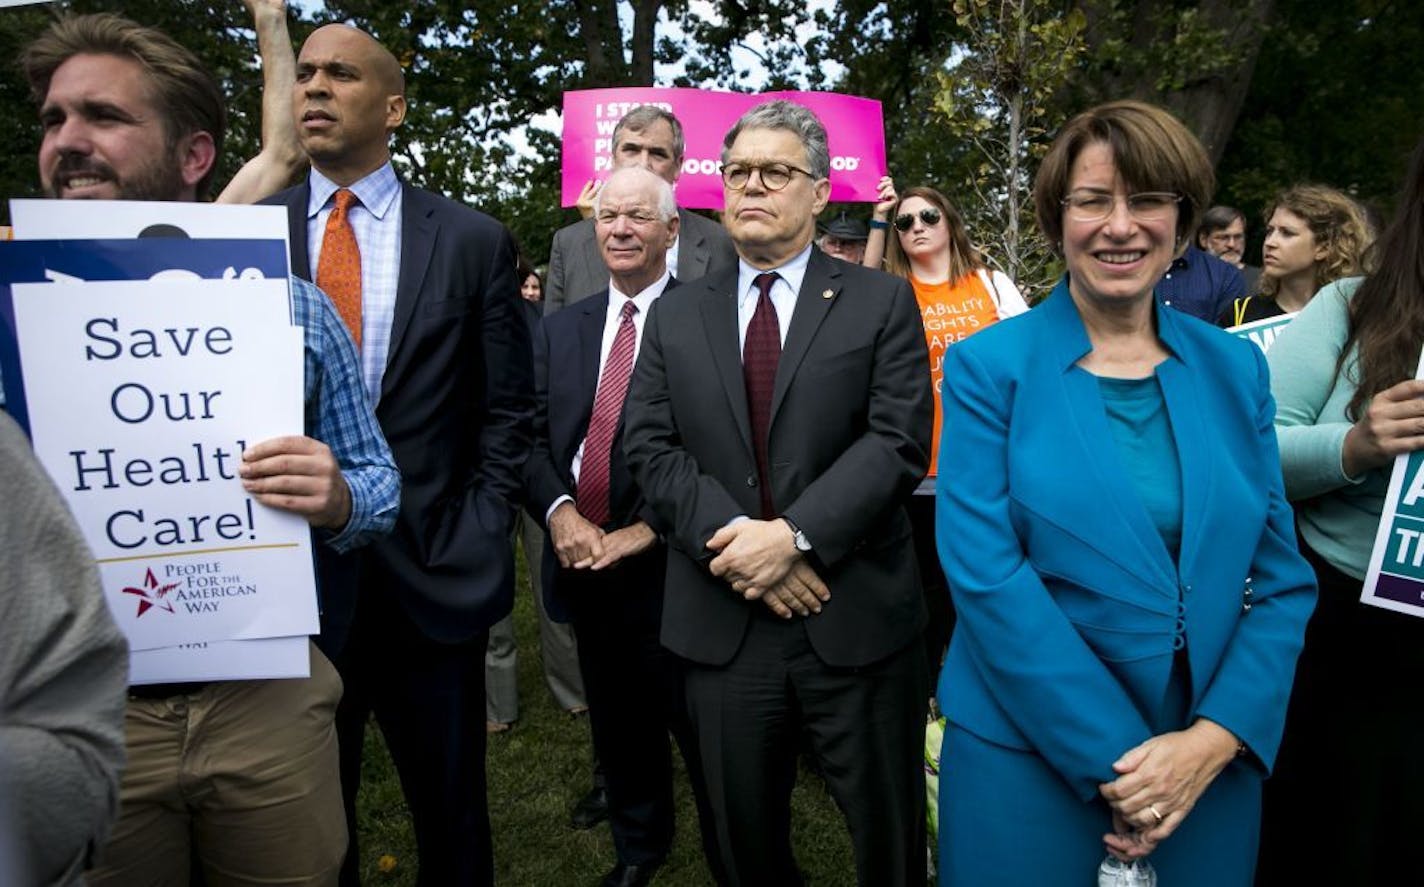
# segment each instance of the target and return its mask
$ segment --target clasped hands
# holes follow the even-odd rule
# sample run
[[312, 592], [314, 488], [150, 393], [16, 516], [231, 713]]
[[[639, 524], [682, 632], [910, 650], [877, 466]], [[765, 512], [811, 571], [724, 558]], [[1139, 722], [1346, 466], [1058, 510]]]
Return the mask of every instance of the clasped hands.
[[1127, 751], [1112, 765], [1119, 778], [1100, 786], [1100, 792], [1112, 808], [1114, 832], [1103, 836], [1107, 852], [1125, 862], [1145, 857], [1175, 831], [1213, 780], [1236, 756], [1237, 740], [1233, 734], [1210, 720], [1200, 718], [1186, 730], [1160, 734]]
[[656, 541], [657, 535], [646, 522], [641, 521], [607, 533], [580, 514], [572, 501], [564, 501], [549, 515], [548, 528], [555, 554], [561, 566], [567, 569], [587, 569], [598, 571], [615, 565], [625, 558], [645, 551]]
[[788, 523], [780, 518], [767, 521], [747, 519], [733, 522], [721, 527], [705, 545], [709, 550], [717, 553], [708, 566], [712, 574], [725, 581], [748, 601], [759, 599], [781, 618], [790, 619], [794, 615], [807, 616], [821, 613], [822, 605], [830, 599], [830, 591], [795, 546], [794, 535]]

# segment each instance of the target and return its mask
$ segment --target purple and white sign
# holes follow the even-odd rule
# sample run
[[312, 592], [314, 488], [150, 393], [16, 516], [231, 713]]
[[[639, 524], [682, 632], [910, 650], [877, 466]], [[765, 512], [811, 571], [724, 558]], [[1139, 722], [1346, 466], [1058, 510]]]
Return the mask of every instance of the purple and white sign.
[[781, 98], [801, 104], [815, 113], [826, 127], [831, 158], [831, 200], [839, 202], [874, 202], [877, 198], [876, 184], [887, 172], [881, 102], [871, 99], [825, 92], [787, 91], [748, 94], [694, 89], [641, 87], [570, 91], [563, 94], [562, 206], [574, 206], [586, 181], [606, 179], [612, 169], [612, 133], [619, 120], [629, 111], [644, 104], [654, 104], [674, 114], [683, 125], [685, 145], [683, 167], [675, 190], [680, 207], [721, 210], [723, 203], [720, 163], [723, 137], [741, 115], [760, 103]]

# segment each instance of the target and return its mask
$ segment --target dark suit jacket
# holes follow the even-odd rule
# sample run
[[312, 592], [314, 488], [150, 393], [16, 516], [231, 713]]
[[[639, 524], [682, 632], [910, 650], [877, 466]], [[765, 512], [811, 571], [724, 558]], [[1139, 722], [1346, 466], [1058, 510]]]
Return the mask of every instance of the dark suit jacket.
[[[514, 567], [508, 535], [512, 513], [509, 503], [520, 491], [533, 405], [529, 330], [520, 308], [515, 251], [510, 234], [494, 219], [430, 192], [403, 185], [400, 271], [389, 354], [376, 414], [402, 474], [401, 511], [393, 534], [362, 550], [357, 561], [321, 565], [326, 576], [360, 569], [362, 582], [376, 582], [389, 589], [425, 635], [445, 643], [463, 640], [494, 623], [512, 609]], [[266, 201], [289, 207], [293, 273], [310, 279], [306, 214], [310, 187], [303, 183]]]
[[[544, 311], [548, 315], [606, 288], [609, 280], [609, 273], [597, 247], [593, 220], [586, 219], [558, 230], [554, 235], [549, 263]], [[680, 225], [677, 276], [681, 281], [693, 280], [737, 265], [737, 256], [729, 236], [720, 224], [696, 213], [679, 210]]]
[[[927, 352], [917, 304], [906, 280], [833, 260], [813, 248], [778, 367], [768, 437], [773, 506], [800, 526], [814, 546], [813, 564], [832, 592], [824, 611], [805, 620], [810, 641], [822, 661], [834, 666], [861, 666], [890, 655], [918, 636], [926, 620], [907, 515], [902, 504], [927, 470], [932, 415]], [[737, 515], [759, 515], [758, 474], [751, 442], [737, 326], [736, 269], [682, 287], [655, 303], [646, 324], [626, 412], [625, 449], [631, 473], [668, 532], [669, 548], [662, 641], [673, 652], [703, 664], [724, 665], [736, 654], [753, 611], [766, 604], [744, 601], [707, 570], [706, 540]]]
[[[600, 373], [600, 348], [607, 314], [609, 290], [606, 286], [601, 292], [547, 318], [535, 335], [534, 356], [536, 402], [534, 441], [525, 469], [528, 510], [543, 525], [550, 505], [563, 495], [575, 495], [572, 460], [587, 433]], [[656, 524], [628, 470], [622, 447], [624, 430], [621, 421], [613, 442], [610, 469], [610, 520], [604, 529], [618, 529], [642, 520]], [[543, 579], [546, 606], [558, 621], [568, 621], [560, 587], [561, 570], [554, 555], [552, 538], [546, 534]], [[678, 284], [673, 278], [664, 293]]]

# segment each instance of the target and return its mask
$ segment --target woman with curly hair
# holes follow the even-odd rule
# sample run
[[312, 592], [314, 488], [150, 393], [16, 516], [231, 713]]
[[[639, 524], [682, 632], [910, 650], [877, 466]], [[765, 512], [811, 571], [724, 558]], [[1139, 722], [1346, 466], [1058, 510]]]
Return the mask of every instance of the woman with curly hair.
[[1345, 277], [1357, 276], [1367, 272], [1366, 258], [1374, 233], [1365, 214], [1357, 202], [1340, 191], [1323, 185], [1306, 184], [1293, 186], [1277, 195], [1268, 213], [1260, 293], [1239, 299], [1218, 320], [1219, 326], [1233, 326], [1301, 310], [1324, 285]]

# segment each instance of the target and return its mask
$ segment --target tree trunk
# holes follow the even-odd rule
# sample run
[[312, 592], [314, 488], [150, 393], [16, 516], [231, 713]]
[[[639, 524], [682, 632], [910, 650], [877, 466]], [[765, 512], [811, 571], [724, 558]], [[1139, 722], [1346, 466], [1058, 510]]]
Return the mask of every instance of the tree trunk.
[[1183, 89], [1166, 96], [1166, 105], [1184, 121], [1200, 138], [1214, 165], [1219, 161], [1235, 127], [1248, 92], [1266, 29], [1266, 24], [1273, 12], [1274, 0], [1203, 0], [1197, 7], [1206, 19], [1224, 32], [1226, 48], [1238, 59], [1232, 68], [1187, 83]]
[[1211, 70], [1188, 74], [1181, 86], [1163, 93], [1157, 86], [1162, 67], [1152, 63], [1171, 53], [1174, 34], [1170, 28], [1178, 11], [1172, 0], [1136, 0], [1120, 28], [1114, 19], [1115, 0], [1096, 0], [1082, 4], [1088, 20], [1089, 59], [1110, 40], [1124, 38], [1144, 64], [1128, 64], [1104, 72], [1093, 98], [1098, 101], [1130, 97], [1162, 104], [1172, 111], [1200, 138], [1213, 164], [1219, 160], [1234, 129], [1249, 88], [1267, 26], [1274, 12], [1274, 0], [1199, 0], [1197, 13], [1208, 26], [1220, 30], [1223, 50], [1233, 61]]
[[576, 0], [580, 31], [585, 49], [586, 66], [584, 80], [590, 87], [608, 87], [629, 84], [630, 73], [624, 59], [622, 35], [618, 20], [616, 0]]
[[654, 85], [654, 57], [657, 17], [662, 5], [661, 0], [635, 0], [632, 45], [632, 61], [631, 76], [634, 83], [639, 85], [650, 86]]

